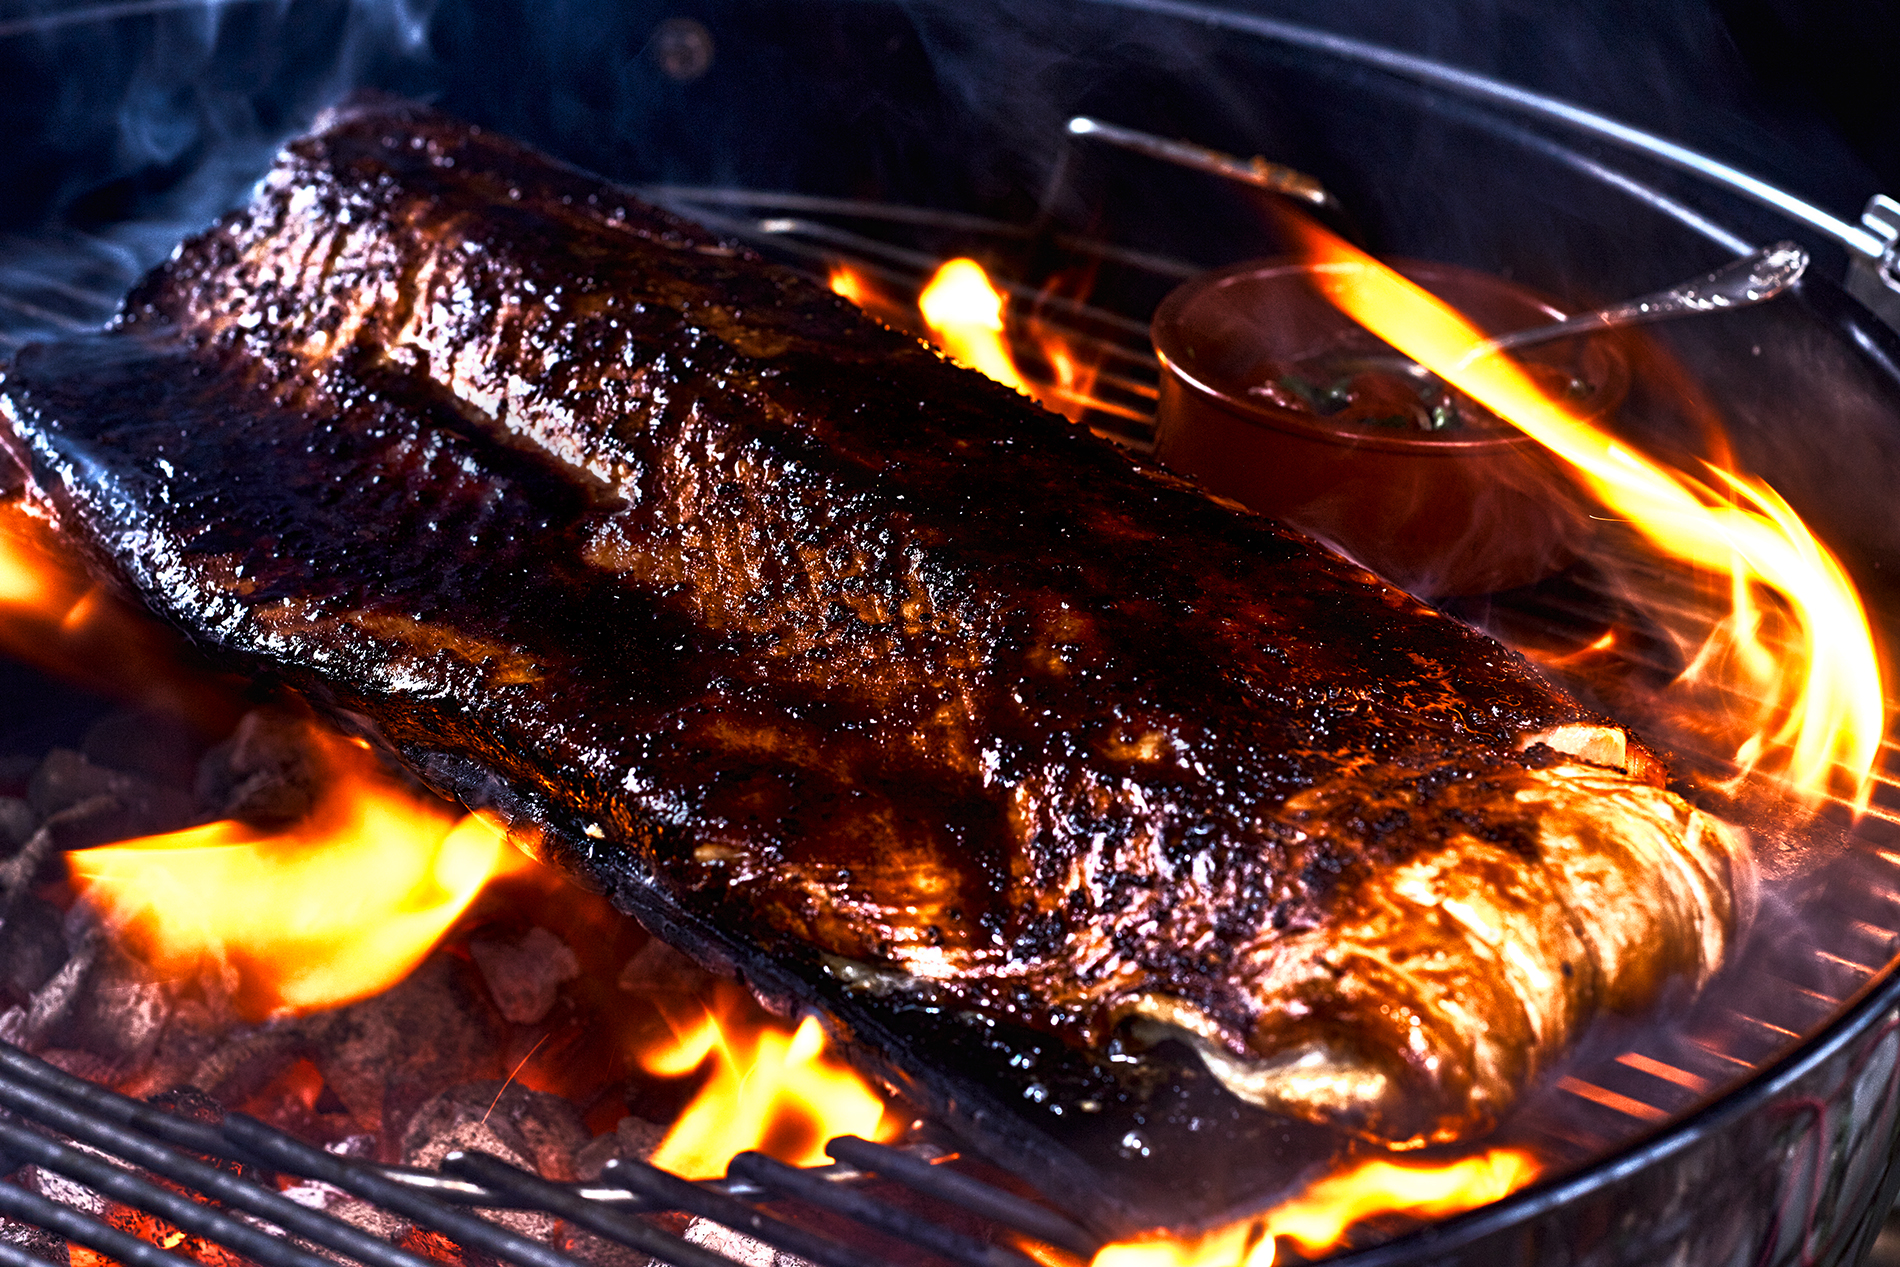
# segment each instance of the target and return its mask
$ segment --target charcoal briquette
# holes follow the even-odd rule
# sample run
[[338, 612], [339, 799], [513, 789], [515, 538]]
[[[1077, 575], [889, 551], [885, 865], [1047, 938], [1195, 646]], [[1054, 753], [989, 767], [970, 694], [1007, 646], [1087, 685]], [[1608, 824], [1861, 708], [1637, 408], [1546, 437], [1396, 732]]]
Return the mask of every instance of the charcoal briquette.
[[291, 822], [305, 815], [314, 803], [325, 774], [309, 743], [309, 723], [303, 718], [277, 708], [257, 708], [243, 716], [229, 738], [212, 748], [198, 764], [193, 793], [202, 813], [262, 824]]
[[52, 904], [30, 895], [22, 895], [0, 921], [0, 982], [10, 995], [23, 1000], [40, 989], [57, 973], [68, 957], [61, 912]]
[[542, 1020], [554, 1006], [560, 984], [580, 976], [580, 965], [572, 949], [553, 933], [537, 925], [518, 941], [485, 938], [470, 942], [469, 949], [499, 1010], [507, 1020], [520, 1024], [533, 1024]]
[[109, 714], [89, 727], [80, 747], [88, 762], [113, 770], [133, 774], [166, 787], [183, 788], [191, 783], [201, 744], [189, 723], [171, 713], [147, 711], [123, 711]]
[[39, 825], [39, 816], [25, 799], [11, 796], [0, 796], [0, 850], [10, 855], [26, 844]]

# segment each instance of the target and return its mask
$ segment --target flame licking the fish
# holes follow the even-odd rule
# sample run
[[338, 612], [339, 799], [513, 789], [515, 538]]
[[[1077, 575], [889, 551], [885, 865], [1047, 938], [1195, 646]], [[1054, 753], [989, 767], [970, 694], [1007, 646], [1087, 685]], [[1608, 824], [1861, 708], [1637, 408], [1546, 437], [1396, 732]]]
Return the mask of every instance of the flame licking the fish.
[[[1064, 335], [1032, 316], [1027, 332], [1047, 365], [1047, 377], [1036, 381], [1019, 366], [1006, 338], [1008, 299], [979, 263], [966, 257], [950, 260], [940, 267], [918, 296], [917, 310], [933, 340], [953, 360], [1037, 400], [1041, 405], [1080, 423], [1091, 410], [1131, 417], [1129, 409], [1095, 397], [1093, 391], [1100, 366], [1078, 354]], [[827, 275], [831, 290], [870, 311], [902, 325], [901, 314], [864, 276], [846, 264], [834, 264]]]
[[834, 262], [828, 269], [827, 283], [833, 292], [864, 310], [882, 323], [897, 329], [911, 330], [917, 325], [918, 315], [907, 298], [901, 300], [888, 290], [876, 284], [870, 276], [859, 268], [843, 262]]
[[641, 1065], [650, 1073], [676, 1078], [710, 1066], [707, 1082], [672, 1127], [651, 1159], [653, 1164], [692, 1179], [721, 1177], [732, 1157], [744, 1150], [757, 1150], [794, 1165], [825, 1164], [824, 1142], [843, 1133], [873, 1139], [884, 1138], [885, 1101], [860, 1074], [828, 1052], [825, 1031], [810, 1015], [788, 1030], [775, 1025], [730, 986], [693, 1021], [675, 1028], [671, 1039], [640, 1054]]
[[364, 747], [339, 737], [311, 736], [326, 768], [318, 801], [308, 816], [284, 831], [265, 831], [231, 820], [67, 854], [75, 885], [132, 949], [169, 976], [184, 977], [209, 969], [222, 973], [240, 1010], [257, 1017], [313, 1011], [373, 995], [401, 981], [445, 935], [490, 879], [530, 865], [498, 827], [389, 777]]
[[1184, 1239], [1160, 1236], [1110, 1244], [1096, 1254], [1090, 1267], [1273, 1267], [1283, 1238], [1308, 1255], [1334, 1248], [1349, 1227], [1373, 1215], [1402, 1214], [1423, 1220], [1441, 1218], [1501, 1199], [1534, 1179], [1540, 1167], [1528, 1153], [1513, 1149], [1495, 1149], [1445, 1163], [1421, 1165], [1370, 1159], [1319, 1180], [1298, 1195], [1265, 1213], [1224, 1227], [1201, 1237]]
[[[229, 820], [67, 854], [74, 886], [133, 952], [173, 979], [215, 972], [240, 1010], [255, 1018], [320, 1010], [374, 995], [404, 979], [441, 940], [493, 879], [532, 879], [533, 864], [491, 822], [458, 809], [389, 774], [363, 743], [320, 730], [312, 723], [304, 741], [318, 798], [308, 814], [280, 831]], [[798, 1165], [823, 1162], [822, 1143], [839, 1133], [884, 1138], [885, 1099], [833, 1053], [815, 1019], [787, 1028], [727, 986], [668, 1042], [640, 1054], [652, 1072], [676, 1077], [706, 1068], [707, 1081], [667, 1137], [656, 1160], [690, 1175], [718, 1175], [734, 1153], [755, 1148]], [[98, 589], [50, 526], [15, 502], [0, 504], [0, 646], [58, 668], [75, 668], [99, 639], [118, 652], [101, 661], [143, 675], [180, 662], [183, 647], [161, 627]], [[187, 667], [170, 672], [183, 684], [196, 680]]]
[[1446, 304], [1311, 221], [1288, 215], [1319, 290], [1348, 316], [1525, 432], [1566, 462], [1590, 493], [1662, 554], [1727, 582], [1729, 614], [1710, 631], [1683, 683], [1718, 686], [1733, 699], [1757, 702], [1747, 716], [1735, 716], [1737, 766], [1772, 774], [1806, 797], [1842, 793], [1864, 807], [1886, 722], [1882, 677], [1867, 616], [1844, 569], [1772, 487], [1751, 475], [1706, 463], [1701, 477], [1670, 468], [1635, 451], [1550, 399], [1507, 355], [1495, 352], [1464, 361], [1484, 335]]
[[[68, 854], [75, 887], [133, 949], [168, 975], [183, 977], [210, 968], [222, 974], [238, 1008], [256, 1017], [315, 1010], [370, 996], [400, 981], [446, 933], [489, 879], [528, 864], [492, 826], [388, 775], [362, 745], [312, 728], [307, 743], [320, 787], [313, 808], [302, 820], [278, 832], [226, 821]], [[177, 636], [95, 584], [52, 527], [17, 500], [0, 506], [0, 643], [8, 652], [106, 691], [197, 719], [212, 731], [228, 730], [243, 706], [218, 680], [190, 668]]]
[[187, 666], [182, 639], [94, 579], [49, 519], [18, 497], [0, 501], [0, 651], [105, 695], [159, 711], [202, 719], [208, 727], [229, 726], [237, 717], [232, 694], [210, 676]]
[[980, 264], [969, 258], [954, 258], [941, 266], [920, 294], [917, 306], [926, 324], [950, 358], [1024, 394], [1031, 394], [1003, 339], [1006, 298], [993, 284]]
[[10, 507], [4, 528], [0, 530], [0, 605], [16, 612], [21, 609], [38, 612], [70, 609], [70, 601], [61, 603], [55, 592], [61, 577], [49, 566], [30, 538], [26, 523], [17, 517], [20, 512]]
[[858, 271], [843, 263], [834, 263], [828, 270], [827, 282], [830, 290], [862, 308], [870, 308], [876, 300], [875, 292], [863, 276]]
[[58, 535], [57, 529], [23, 500], [15, 498], [0, 504], [0, 618], [0, 644], [11, 654], [48, 667], [57, 667], [59, 644], [73, 640], [87, 625], [99, 619], [108, 598]]

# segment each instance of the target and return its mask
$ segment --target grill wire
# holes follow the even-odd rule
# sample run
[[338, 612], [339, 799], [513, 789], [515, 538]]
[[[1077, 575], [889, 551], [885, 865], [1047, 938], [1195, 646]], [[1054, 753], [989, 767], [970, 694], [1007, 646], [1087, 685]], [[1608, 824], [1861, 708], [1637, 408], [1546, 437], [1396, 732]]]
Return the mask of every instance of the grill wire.
[[[1900, 949], [1900, 748], [1890, 738], [1881, 748], [1868, 805], [1831, 797], [1821, 817], [1834, 825], [1855, 865], [1802, 900], [1792, 937], [1760, 938], [1727, 974], [1730, 989], [1712, 989], [1679, 1024], [1646, 1030], [1618, 1049], [1586, 1056], [1564, 1072], [1521, 1115], [1515, 1130], [1533, 1140], [1555, 1170], [1580, 1166], [1720, 1096], [1794, 1050], [1882, 976]], [[1000, 255], [1036, 230], [946, 213], [853, 200], [723, 189], [657, 188], [642, 194], [816, 274], [840, 260], [905, 297], [917, 294], [941, 258], [873, 235], [936, 231]], [[1447, 603], [1447, 608], [1521, 648], [1527, 635], [1569, 635], [1629, 606], [1621, 596], [1633, 589], [1643, 596], [1643, 618], [1660, 637], [1617, 647], [1616, 656], [1631, 670], [1668, 682], [1685, 668], [1666, 654], [1672, 630], [1678, 642], [1712, 626], [1711, 614], [1692, 578], [1636, 551], [1619, 551], [1618, 577], [1582, 570], [1568, 586], [1531, 588], [1481, 604]], [[1082, 362], [1093, 358], [1101, 369], [1081, 422], [1136, 452], [1152, 452], [1159, 370], [1144, 321], [999, 279], [996, 283], [1035, 315], [1030, 322], [1013, 315], [1007, 333], [1021, 375], [1039, 395], [1057, 389], [1032, 333], [1054, 331]], [[1815, 1099], [1796, 1128], [1810, 1155], [1805, 1180], [1792, 1173], [1786, 1213], [1799, 1229], [1805, 1263], [1824, 1222], [1823, 1156], [1841, 1133], [1876, 1129], [1873, 1120], [1844, 1122], [1828, 1104]], [[1205, 266], [1092, 240], [1060, 237], [1048, 245], [1093, 270], [1121, 269], [1169, 284], [1204, 272]], [[1895, 1021], [1867, 1040], [1861, 1065], [1874, 1058]], [[1880, 1102], [1891, 1107], [1900, 1090], [1898, 1066]], [[870, 228], [842, 228], [819, 215]]]
[[[709, 1220], [819, 1267], [880, 1267], [882, 1257], [781, 1220], [759, 1207], [788, 1197], [938, 1258], [970, 1267], [1037, 1267], [1033, 1258], [875, 1199], [863, 1184], [883, 1179], [1087, 1261], [1103, 1241], [1070, 1217], [943, 1165], [929, 1145], [895, 1148], [844, 1135], [826, 1144], [834, 1164], [801, 1170], [753, 1152], [735, 1157], [725, 1180], [692, 1182], [640, 1161], [613, 1160], [597, 1181], [556, 1183], [487, 1155], [451, 1152], [437, 1171], [368, 1163], [317, 1149], [240, 1113], [213, 1125], [177, 1116], [69, 1075], [9, 1044], [0, 1043], [0, 1153], [6, 1174], [35, 1165], [267, 1267], [315, 1267], [331, 1261], [313, 1248], [377, 1267], [433, 1267], [434, 1261], [283, 1196], [273, 1186], [203, 1159], [332, 1186], [484, 1255], [528, 1267], [586, 1267], [581, 1260], [476, 1216], [474, 1209], [545, 1212], [618, 1244], [680, 1267], [735, 1267], [737, 1260], [634, 1217], [671, 1211]], [[1807, 909], [1807, 924], [1824, 917], [1830, 934], [1793, 947], [1781, 942], [1740, 971], [1761, 978], [1745, 998], [1697, 1008], [1687, 1022], [1565, 1071], [1520, 1126], [1564, 1170], [1713, 1099], [1788, 1053], [1877, 979], [1900, 949], [1900, 744], [1884, 744], [1871, 803], [1858, 818], [1845, 800], [1831, 807], [1865, 865]], [[1163, 288], [1204, 271], [1205, 265], [955, 212], [863, 200], [721, 188], [652, 187], [635, 192], [821, 279], [841, 262], [895, 297], [911, 298], [946, 257], [959, 251], [1009, 255], [1033, 240], [1095, 270], [1117, 270]], [[1096, 372], [1080, 421], [1135, 452], [1151, 452], [1159, 371], [1142, 319], [997, 278], [1017, 304], [1005, 336], [1032, 391], [1061, 394], [1038, 336], [1053, 335]], [[114, 310], [128, 280], [104, 269], [93, 287], [68, 287], [49, 305], [43, 288], [0, 278], [0, 349], [96, 327]], [[37, 1193], [0, 1181], [0, 1215], [49, 1231], [131, 1267], [187, 1267], [191, 1260]], [[1593, 593], [1588, 578], [1568, 592], [1530, 594], [1471, 618], [1514, 643], [1510, 630], [1571, 631], [1621, 605], [1613, 584]], [[1707, 623], [1683, 577], [1660, 571], [1630, 576], [1667, 623]], [[1823, 1206], [1820, 1153], [1840, 1124], [1818, 1100], [1802, 1134], [1812, 1136], [1816, 1162], [1790, 1214], [1811, 1231]], [[43, 1267], [42, 1260], [0, 1238], [0, 1267]], [[1635, 668], [1671, 676], [1680, 666], [1620, 647]], [[1870, 1057], [1899, 1020], [1867, 1041]]]
[[[360, 1198], [493, 1259], [526, 1267], [586, 1267], [576, 1258], [477, 1216], [470, 1208], [545, 1212], [620, 1245], [678, 1267], [735, 1267], [735, 1260], [633, 1216], [677, 1211], [712, 1221], [819, 1267], [883, 1267], [885, 1259], [779, 1219], [758, 1206], [787, 1196], [965, 1267], [1037, 1267], [1033, 1259], [869, 1197], [858, 1185], [875, 1176], [1087, 1260], [1101, 1240], [1062, 1215], [963, 1173], [932, 1164], [929, 1155], [844, 1135], [826, 1145], [834, 1164], [801, 1170], [758, 1154], [740, 1154], [723, 1181], [691, 1182], [643, 1162], [617, 1158], [592, 1182], [557, 1183], [480, 1152], [451, 1152], [438, 1170], [378, 1165], [317, 1149], [244, 1114], [232, 1113], [216, 1124], [187, 1119], [65, 1073], [10, 1044], [0, 1043], [0, 1154], [9, 1173], [30, 1164], [266, 1267], [329, 1267], [317, 1248], [375, 1267], [439, 1267], [437, 1261], [375, 1237], [347, 1221], [289, 1199], [260, 1175], [320, 1183]], [[195, 1267], [188, 1259], [80, 1210], [11, 1183], [0, 1183], [0, 1215], [45, 1229], [129, 1267]], [[25, 1249], [0, 1239], [0, 1266], [46, 1267]]]

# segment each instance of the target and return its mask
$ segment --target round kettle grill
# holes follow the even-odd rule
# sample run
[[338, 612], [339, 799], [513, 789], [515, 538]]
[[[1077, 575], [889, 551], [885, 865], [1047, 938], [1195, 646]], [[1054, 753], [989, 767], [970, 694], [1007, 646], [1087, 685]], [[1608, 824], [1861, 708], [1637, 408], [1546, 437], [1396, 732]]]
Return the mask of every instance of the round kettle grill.
[[[1021, 307], [1101, 365], [1086, 423], [1139, 449], [1150, 443], [1158, 380], [1146, 322], [1167, 291], [1200, 271], [1273, 251], [1263, 193], [1211, 172], [1096, 143], [1065, 126], [1077, 114], [1297, 167], [1337, 196], [1337, 226], [1381, 254], [1434, 259], [1505, 276], [1580, 308], [1682, 276], [1776, 237], [1800, 238], [1817, 260], [1795, 293], [1758, 310], [1699, 318], [1650, 335], [1676, 380], [1635, 384], [1628, 408], [1657, 444], [1689, 444], [1701, 409], [1722, 417], [1737, 466], [1765, 474], [1851, 567], [1883, 634], [1900, 614], [1900, 525], [1888, 505], [1900, 464], [1900, 204], [1876, 197], [1853, 223], [1712, 157], [1560, 100], [1386, 46], [1251, 12], [1163, 0], [1103, 0], [1038, 9], [922, 4], [736, 4], [678, 13], [640, 5], [558, 16], [495, 1], [422, 8], [295, 3], [107, 6], [67, 21], [0, 20], [0, 57], [23, 68], [26, 93], [60, 82], [59, 59], [109, 31], [112, 64], [176, 133], [164, 162], [128, 151], [115, 170], [89, 169], [51, 140], [29, 159], [68, 163], [68, 179], [45, 184], [37, 219], [0, 244], [0, 349], [101, 321], [136, 274], [240, 194], [280, 137], [351, 86], [434, 94], [445, 108], [521, 136], [818, 276], [839, 262], [906, 296], [946, 257], [974, 253], [1017, 286]], [[1761, 916], [1743, 952], [1703, 1003], [1670, 1025], [1598, 1036], [1532, 1101], [1519, 1125], [1553, 1161], [1552, 1177], [1504, 1201], [1344, 1255], [1342, 1262], [1845, 1264], [1865, 1255], [1900, 1185], [1900, 775], [1883, 774], [1864, 817], [1834, 806], [1815, 830], [1830, 856]], [[1576, 571], [1553, 584], [1455, 600], [1451, 609], [1520, 646], [1613, 619], [1619, 597]], [[1026, 326], [1011, 332], [1028, 378], [1051, 374]], [[1637, 668], [1669, 674], [1669, 655], [1637, 642]], [[151, 56], [184, 44], [197, 61], [166, 71]], [[232, 114], [246, 72], [272, 85]], [[258, 71], [258, 49], [276, 46], [279, 64]], [[1697, 410], [1673, 403], [1686, 380]]]

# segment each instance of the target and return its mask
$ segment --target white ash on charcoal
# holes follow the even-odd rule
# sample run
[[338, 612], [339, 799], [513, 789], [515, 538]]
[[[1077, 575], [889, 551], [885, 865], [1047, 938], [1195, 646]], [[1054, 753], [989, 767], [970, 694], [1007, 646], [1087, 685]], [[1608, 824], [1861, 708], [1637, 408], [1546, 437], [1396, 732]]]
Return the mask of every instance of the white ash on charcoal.
[[60, 856], [63, 852], [180, 829], [194, 822], [189, 796], [176, 789], [161, 787], [141, 777], [91, 763], [81, 752], [56, 748], [33, 774], [25, 801], [34, 821], [33, 831], [0, 867], [0, 903], [11, 903], [37, 883], [57, 879], [62, 871]]
[[403, 1132], [412, 1114], [445, 1088], [476, 1080], [505, 1078], [500, 1055], [506, 1034], [472, 967], [443, 953], [432, 955], [407, 978], [382, 994], [332, 1011], [313, 1014], [298, 1022], [311, 1060], [356, 1121], [385, 1140], [383, 1161], [398, 1161]]
[[11, 796], [0, 796], [0, 851], [10, 856], [26, 845], [38, 828], [39, 818], [26, 798]]
[[118, 713], [94, 722], [77, 748], [53, 747], [26, 771], [10, 771], [24, 795], [0, 797], [0, 963], [0, 1036], [33, 1049], [84, 1052], [115, 1073], [124, 1073], [148, 1058], [173, 1007], [172, 984], [154, 980], [142, 965], [112, 948], [85, 910], [77, 908], [65, 915], [33, 890], [63, 880], [65, 851], [176, 830], [202, 820], [190, 791], [202, 748], [185, 723], [157, 713]]
[[82, 1076], [117, 1084], [121, 1076], [141, 1066], [157, 1044], [171, 1010], [171, 985], [154, 979], [148, 967], [121, 950], [78, 908], [62, 922], [60, 942], [53, 942], [46, 927], [46, 913], [25, 900], [5, 916], [5, 935], [0, 944], [12, 944], [16, 930], [26, 963], [9, 962], [0, 976], [23, 980], [39, 975], [61, 950], [65, 961], [20, 1003], [0, 1015], [0, 1036]]
[[35, 884], [60, 878], [60, 855], [67, 851], [180, 829], [203, 820], [191, 791], [200, 747], [187, 724], [166, 714], [112, 713], [91, 725], [78, 749], [55, 747], [24, 771], [9, 771], [24, 787], [24, 796], [0, 796], [0, 907], [17, 900]]
[[70, 1254], [67, 1241], [56, 1234], [34, 1225], [0, 1216], [0, 1241], [5, 1243], [52, 1267], [70, 1267]]
[[55, 748], [39, 766], [28, 785], [27, 801], [44, 826], [57, 822], [56, 847], [63, 851], [176, 830], [197, 821], [196, 809], [187, 787], [165, 775], [109, 763], [99, 757], [117, 756], [130, 762], [151, 756], [141, 751], [103, 745], [88, 745], [94, 753]]
[[[614, 1130], [588, 1141], [576, 1107], [564, 1098], [490, 1081], [452, 1088], [422, 1107], [411, 1120], [403, 1154], [408, 1165], [435, 1166], [452, 1149], [479, 1150], [556, 1180], [597, 1178], [608, 1160], [617, 1157], [648, 1159], [664, 1134], [663, 1126], [625, 1116]], [[549, 1216], [520, 1211], [480, 1211], [510, 1229], [549, 1244], [590, 1267], [649, 1267], [652, 1261], [645, 1255]], [[325, 1211], [389, 1241], [404, 1244], [417, 1230], [398, 1215], [321, 1182], [308, 1181], [283, 1190], [285, 1196], [309, 1207]], [[376, 1138], [363, 1134], [326, 1146], [334, 1154], [374, 1159], [380, 1152]], [[676, 1234], [687, 1226], [685, 1217], [662, 1218]]]
[[189, 1085], [223, 1103], [239, 1104], [262, 1092], [302, 1059], [307, 1044], [300, 1028], [294, 1021], [281, 1021], [260, 1026], [235, 1028], [220, 1024], [215, 1006], [188, 999], [177, 1008], [175, 1023], [160, 1042], [149, 1077], [167, 1085]]
[[105, 1212], [109, 1203], [104, 1197], [85, 1186], [63, 1176], [34, 1165], [21, 1167], [17, 1179], [27, 1190], [89, 1215], [98, 1216]]
[[[609, 1161], [619, 1159], [646, 1161], [652, 1157], [667, 1132], [664, 1126], [636, 1116], [621, 1117], [613, 1130], [595, 1137], [576, 1152], [573, 1162], [576, 1180], [598, 1180]], [[569, 1256], [593, 1267], [646, 1267], [651, 1261], [646, 1256], [580, 1228], [563, 1224], [557, 1244]], [[681, 1215], [663, 1220], [669, 1231], [682, 1235], [691, 1222]]]
[[108, 948], [94, 959], [91, 971], [84, 974], [58, 1011], [48, 1016], [37, 1038], [40, 1045], [53, 1049], [81, 1052], [98, 1059], [111, 1073], [110, 1081], [117, 1083], [143, 1066], [157, 1044], [172, 1012], [172, 988], [168, 983], [145, 979], [143, 965], [130, 961], [116, 948]]
[[65, 964], [69, 957], [63, 914], [53, 903], [28, 895], [22, 895], [0, 919], [0, 986], [9, 1002], [24, 1002], [40, 990]]
[[[306, 1180], [280, 1189], [283, 1196], [308, 1208], [324, 1211], [373, 1235], [393, 1243], [401, 1243], [414, 1232], [413, 1224], [393, 1212], [320, 1181]], [[375, 1138], [366, 1134], [348, 1137], [325, 1146], [325, 1151], [341, 1157], [373, 1160], [378, 1150]], [[340, 1261], [351, 1261], [321, 1247], [311, 1246], [315, 1252]]]
[[[115, 1229], [161, 1245], [180, 1258], [213, 1267], [247, 1267], [247, 1260], [213, 1242], [187, 1233], [155, 1215], [127, 1206], [64, 1178], [30, 1166], [19, 1172], [22, 1185], [48, 1198], [77, 1208]], [[223, 1115], [222, 1106], [187, 1087], [148, 1099], [154, 1107], [199, 1123], [216, 1123]], [[246, 1165], [220, 1158], [197, 1155], [197, 1159], [224, 1171], [264, 1186], [270, 1178]], [[134, 1165], [132, 1173], [165, 1188], [175, 1187], [169, 1181]], [[267, 1231], [270, 1225], [240, 1211], [228, 1211], [236, 1219]], [[111, 1161], [111, 1154], [75, 1141], [70, 1146], [82, 1152]], [[99, 1262], [98, 1255], [87, 1255], [87, 1263]]]
[[[435, 1169], [451, 1151], [481, 1152], [558, 1182], [575, 1179], [575, 1154], [588, 1142], [588, 1133], [575, 1107], [564, 1098], [496, 1081], [485, 1081], [453, 1087], [422, 1106], [411, 1119], [404, 1137], [403, 1161], [410, 1165]], [[482, 1210], [484, 1216], [524, 1236], [550, 1244], [556, 1239], [561, 1221], [551, 1214], [514, 1210]]]
[[[109, 714], [89, 727], [79, 748], [55, 747], [23, 770], [0, 770], [0, 784], [23, 785], [24, 796], [0, 796], [0, 857], [0, 884], [9, 892], [58, 876], [58, 853], [171, 831], [218, 819], [233, 818], [261, 825], [282, 825], [308, 812], [322, 780], [322, 766], [307, 742], [309, 721], [293, 711], [265, 706], [246, 713], [229, 736], [206, 750], [189, 725], [169, 715], [137, 712]], [[19, 854], [32, 851], [34, 869], [24, 869]]]
[[687, 1227], [683, 1235], [686, 1240], [727, 1256], [743, 1267], [810, 1267], [806, 1260], [753, 1239], [740, 1232], [710, 1220], [695, 1218]]
[[600, 1178], [608, 1162], [615, 1160], [649, 1161], [666, 1134], [665, 1126], [638, 1116], [629, 1115], [621, 1117], [613, 1130], [595, 1137], [576, 1152], [574, 1159], [575, 1178], [591, 1181]]
[[189, 1086], [225, 1103], [238, 1103], [279, 1076], [298, 1058], [302, 1039], [289, 1025], [245, 1026], [237, 1020], [221, 981], [184, 993], [175, 1002], [170, 1023], [164, 1029], [144, 1071], [125, 1080], [120, 1089], [130, 1094], [153, 1094], [170, 1087]]

